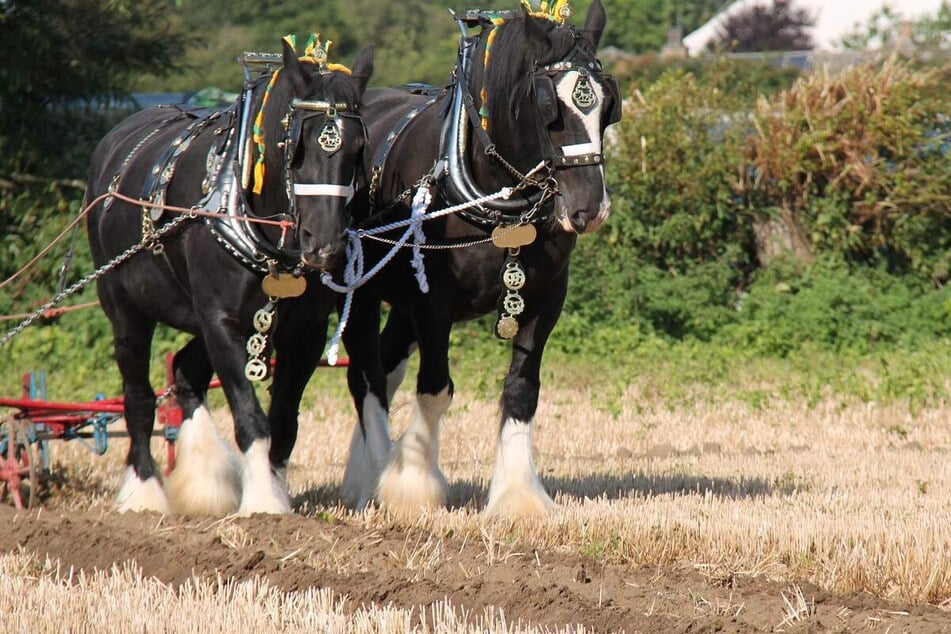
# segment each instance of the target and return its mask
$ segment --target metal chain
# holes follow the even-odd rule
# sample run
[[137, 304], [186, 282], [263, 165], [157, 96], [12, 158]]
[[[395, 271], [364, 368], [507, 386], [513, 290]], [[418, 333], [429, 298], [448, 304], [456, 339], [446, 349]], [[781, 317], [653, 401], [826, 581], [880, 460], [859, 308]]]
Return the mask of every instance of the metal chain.
[[79, 280], [68, 288], [60, 292], [45, 304], [32, 313], [16, 327], [5, 334], [0, 340], [0, 349], [39, 318], [47, 311], [55, 306], [71, 295], [81, 290], [91, 282], [96, 280], [144, 249], [150, 248], [166, 234], [186, 221], [196, 217], [192, 214], [183, 214], [157, 230], [149, 236], [144, 236], [140, 242], [130, 247], [124, 252], [95, 271]]
[[519, 181], [515, 188], [516, 192], [529, 186], [533, 186], [539, 189], [543, 189], [551, 185], [547, 183], [551, 178], [554, 171], [550, 163], [546, 162], [547, 172], [547, 176], [541, 180], [521, 172], [504, 158], [496, 149], [495, 144], [487, 146], [484, 151], [485, 155], [494, 159], [498, 162], [514, 177]]

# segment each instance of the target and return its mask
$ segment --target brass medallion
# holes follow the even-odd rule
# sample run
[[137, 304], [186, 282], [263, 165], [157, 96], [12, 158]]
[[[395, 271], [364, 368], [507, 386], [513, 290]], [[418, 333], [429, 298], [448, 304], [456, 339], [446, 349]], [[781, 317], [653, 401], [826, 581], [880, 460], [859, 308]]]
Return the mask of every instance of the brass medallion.
[[256, 333], [248, 339], [246, 347], [248, 354], [254, 357], [260, 356], [265, 349], [267, 344], [267, 340], [264, 334], [260, 333]]
[[257, 333], [266, 333], [272, 325], [274, 312], [269, 303], [266, 307], [258, 310], [253, 317], [253, 324]]
[[253, 381], [260, 381], [267, 377], [268, 371], [267, 364], [259, 358], [254, 357], [248, 361], [245, 368], [245, 375], [248, 380]]
[[516, 259], [507, 261], [502, 276], [505, 287], [512, 291], [516, 291], [524, 287], [526, 280], [526, 276], [524, 271]]
[[268, 297], [277, 298], [299, 297], [306, 289], [306, 279], [301, 276], [295, 276], [289, 273], [280, 273], [276, 275], [269, 274], [262, 279], [262, 288], [264, 292]]
[[499, 337], [503, 339], [511, 339], [518, 333], [519, 325], [516, 319], [509, 315], [501, 315], [496, 326], [496, 331]]
[[536, 238], [537, 234], [536, 228], [530, 224], [523, 225], [513, 225], [496, 227], [492, 232], [491, 237], [493, 244], [499, 248], [516, 248], [533, 243]]
[[574, 102], [580, 109], [585, 110], [594, 105], [597, 101], [597, 97], [589, 79], [586, 74], [581, 74], [576, 81], [575, 85], [572, 92], [572, 98]]
[[524, 312], [525, 306], [524, 298], [515, 291], [509, 291], [504, 298], [502, 304], [505, 311], [510, 314], [516, 316]]
[[335, 122], [331, 120], [322, 129], [317, 140], [318, 144], [327, 155], [332, 155], [341, 148], [343, 142], [337, 126]]

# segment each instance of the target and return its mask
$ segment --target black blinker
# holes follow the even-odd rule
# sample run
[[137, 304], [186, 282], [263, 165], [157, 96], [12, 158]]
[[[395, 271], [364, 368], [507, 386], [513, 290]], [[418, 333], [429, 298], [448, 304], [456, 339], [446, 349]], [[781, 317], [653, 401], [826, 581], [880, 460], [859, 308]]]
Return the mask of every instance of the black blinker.
[[620, 121], [622, 116], [622, 101], [618, 82], [615, 77], [608, 75], [602, 75], [602, 79], [606, 90], [611, 96], [611, 109], [608, 116], [608, 125], [616, 123]]
[[554, 122], [558, 117], [559, 111], [558, 100], [552, 79], [548, 75], [540, 74], [534, 77], [534, 96], [537, 108], [542, 119], [546, 126]]

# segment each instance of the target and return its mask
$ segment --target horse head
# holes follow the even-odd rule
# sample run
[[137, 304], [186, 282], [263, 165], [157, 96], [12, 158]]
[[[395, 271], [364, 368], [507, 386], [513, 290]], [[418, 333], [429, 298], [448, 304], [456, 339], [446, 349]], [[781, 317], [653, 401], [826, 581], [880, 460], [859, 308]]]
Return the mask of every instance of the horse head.
[[373, 49], [369, 46], [360, 52], [351, 70], [337, 64], [309, 63], [307, 57], [299, 57], [291, 43], [284, 40], [282, 79], [274, 84], [275, 104], [283, 102], [287, 106], [273, 108], [263, 116], [265, 124], [277, 129], [284, 140], [267, 148], [269, 159], [283, 164], [279, 183], [264, 179], [285, 201], [296, 225], [302, 266], [316, 270], [331, 270], [341, 265], [344, 257], [345, 234], [350, 222], [348, 206], [358, 180], [362, 179], [363, 154], [367, 135], [358, 109], [373, 68]]
[[603, 140], [606, 127], [620, 120], [621, 101], [617, 81], [604, 73], [595, 53], [606, 24], [606, 14], [600, 0], [594, 0], [589, 9], [583, 29], [579, 30], [560, 20], [523, 9], [523, 13], [499, 29], [495, 42], [488, 41], [489, 54], [484, 56], [486, 66], [476, 81], [482, 83], [482, 112], [487, 113], [490, 134], [499, 152], [522, 170], [531, 169], [541, 158], [548, 163], [550, 183], [555, 191], [553, 224], [571, 234], [596, 231], [610, 214], [610, 201], [604, 180]]

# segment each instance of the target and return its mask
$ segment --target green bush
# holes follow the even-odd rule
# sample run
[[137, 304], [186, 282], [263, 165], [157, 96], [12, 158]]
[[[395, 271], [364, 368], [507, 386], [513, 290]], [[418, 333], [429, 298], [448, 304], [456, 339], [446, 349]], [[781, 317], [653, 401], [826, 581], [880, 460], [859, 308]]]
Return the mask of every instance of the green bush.
[[892, 275], [882, 269], [849, 265], [827, 256], [800, 274], [795, 267], [780, 264], [761, 271], [737, 306], [736, 318], [718, 334], [718, 340], [761, 354], [781, 357], [806, 348], [816, 348], [827, 351], [867, 354], [882, 350], [926, 348], [933, 345], [946, 346], [951, 338], [951, 290], [937, 289], [922, 281]]
[[804, 260], [825, 253], [837, 253], [852, 260], [873, 263], [880, 262], [943, 282], [948, 279], [951, 257], [951, 126], [948, 116], [951, 103], [938, 71], [916, 71], [911, 64], [893, 59], [882, 64], [853, 67], [834, 73], [825, 70], [802, 77], [788, 90], [759, 102], [753, 119], [756, 132], [745, 146], [753, 169], [745, 172], [743, 190], [760, 210], [778, 222], [760, 239], [760, 253], [769, 252], [769, 241], [778, 238]]
[[661, 269], [682, 272], [700, 263], [727, 259], [736, 261], [740, 269], [749, 263], [748, 252], [752, 244], [751, 217], [742, 200], [735, 192], [734, 185], [744, 166], [741, 148], [745, 126], [736, 120], [738, 104], [733, 97], [680, 72], [669, 72], [643, 92], [638, 91], [629, 101], [623, 121], [613, 128], [607, 176], [614, 206], [612, 217], [599, 238], [605, 247], [626, 254], [623, 258], [643, 260]]

